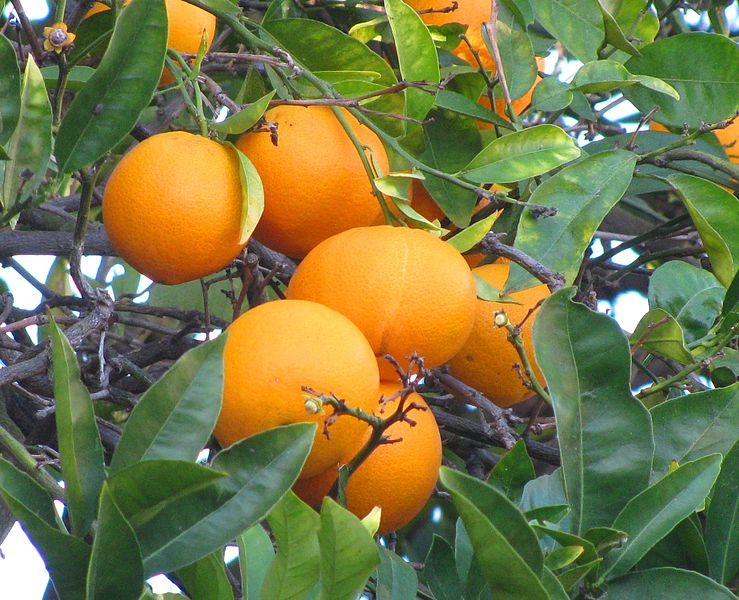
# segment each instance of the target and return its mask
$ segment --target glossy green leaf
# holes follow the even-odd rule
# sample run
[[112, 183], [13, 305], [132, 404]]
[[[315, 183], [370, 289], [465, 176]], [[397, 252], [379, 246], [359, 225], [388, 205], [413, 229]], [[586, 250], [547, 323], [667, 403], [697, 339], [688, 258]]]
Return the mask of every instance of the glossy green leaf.
[[468, 116], [485, 122], [494, 124], [507, 130], [511, 128], [511, 124], [492, 111], [487, 109], [475, 101], [460, 93], [449, 90], [440, 90], [436, 96], [435, 107], [445, 109], [457, 113], [464, 116]]
[[450, 544], [442, 537], [434, 534], [431, 546], [424, 564], [423, 579], [436, 600], [459, 600], [460, 592], [463, 588], [456, 567], [454, 551]]
[[241, 12], [238, 3], [232, 0], [199, 0], [204, 5], [205, 9], [216, 14], [222, 12], [228, 15], [235, 16]]
[[739, 199], [715, 184], [699, 177], [682, 174], [678, 174], [669, 178], [683, 201], [700, 235], [710, 259], [715, 275], [724, 286], [728, 287], [739, 270], [739, 236], [735, 234], [739, 229]]
[[[576, 547], [581, 550], [575, 558], [581, 557], [580, 562], [588, 562], [598, 558], [595, 547], [591, 542], [584, 538], [556, 528], [539, 525], [533, 525], [534, 530], [539, 534], [548, 536], [554, 540], [562, 548], [572, 548]], [[559, 568], [553, 566], [549, 568]]]
[[646, 409], [630, 392], [630, 357], [628, 343], [615, 320], [573, 301], [574, 289], [568, 288], [554, 293], [542, 305], [534, 325], [534, 344], [536, 360], [546, 379], [557, 421], [564, 485], [572, 512], [572, 533], [579, 534], [595, 526], [610, 526], [613, 519], [632, 497], [647, 486], [651, 467], [653, 448], [651, 419]]
[[239, 552], [239, 562], [241, 577], [243, 600], [260, 600], [260, 593], [268, 570], [275, 554], [272, 542], [268, 534], [260, 524], [256, 524], [237, 537]]
[[[525, 27], [521, 19], [517, 18], [517, 7], [512, 3], [499, 2], [498, 7], [498, 16], [496, 30], [497, 44], [510, 95], [513, 100], [525, 95], [535, 83], [537, 75], [537, 65], [535, 61], [533, 48]], [[483, 37], [491, 55], [493, 55], [491, 41], [485, 31]]]
[[94, 55], [100, 55], [106, 48], [110, 40], [113, 30], [115, 22], [115, 15], [113, 11], [103, 11], [85, 19], [81, 22], [76, 30], [76, 36], [74, 46], [69, 50], [68, 57], [68, 62], [70, 66], [75, 66], [81, 61]]
[[317, 534], [321, 525], [319, 515], [295, 496], [291, 491], [269, 513], [268, 520], [277, 544], [277, 554], [271, 563], [265, 579], [261, 595], [262, 599], [268, 598], [276, 600], [299, 600], [306, 597], [309, 591], [314, 587], [320, 576], [321, 562], [318, 538]]
[[737, 437], [737, 430], [736, 426], [739, 421], [739, 383], [732, 386], [685, 395], [670, 399], [654, 407], [651, 411], [654, 426], [655, 450], [653, 469], [655, 475], [660, 476], [667, 472], [673, 460], [681, 464], [714, 453], [724, 454], [731, 448]]
[[221, 122], [212, 124], [212, 129], [221, 133], [232, 134], [239, 134], [243, 133], [255, 125], [264, 114], [276, 92], [274, 89], [254, 102], [245, 106], [237, 113], [233, 114]]
[[638, 48], [629, 40], [627, 35], [625, 34], [616, 18], [610, 12], [603, 2], [599, 2], [604, 22], [606, 43], [610, 44], [629, 55], [636, 56], [640, 55]]
[[245, 439], [220, 452], [212, 462], [213, 469], [226, 473], [228, 477], [214, 481], [212, 485], [191, 496], [180, 510], [176, 505], [170, 510], [151, 515], [137, 524], [136, 531], [141, 545], [146, 573], [166, 572], [191, 563], [229, 542], [240, 533], [262, 519], [293, 484], [300, 472], [311, 447], [315, 428], [314, 423], [299, 423], [268, 430]]
[[362, 590], [368, 578], [380, 561], [378, 549], [371, 535], [365, 528], [357, 517], [328, 497], [323, 500], [320, 516], [320, 528], [318, 534], [321, 563], [321, 600], [353, 600]]
[[599, 0], [604, 19], [607, 43], [619, 49], [612, 57], [620, 62], [624, 62], [632, 55], [638, 55], [641, 47], [652, 42], [655, 38], [659, 30], [659, 19], [650, 7], [648, 0]]
[[655, 115], [655, 120], [665, 125], [681, 128], [685, 122], [692, 128], [698, 127], [702, 122], [713, 123], [731, 117], [737, 109], [739, 94], [739, 48], [727, 37], [713, 33], [691, 32], [664, 38], [641, 48], [642, 56], [630, 58], [625, 66], [631, 73], [659, 78], [672, 86], [680, 96], [679, 101], [657, 92], [640, 87], [624, 88], [624, 95], [644, 114], [657, 106], [661, 109]]
[[[432, 83], [438, 83], [440, 79], [439, 63], [435, 46], [428, 29], [414, 9], [401, 0], [384, 0], [385, 9], [395, 42], [401, 76], [404, 81], [426, 81]], [[405, 98], [405, 116], [423, 121], [434, 103], [434, 95], [415, 88], [409, 88], [403, 91]]]
[[537, 0], [534, 4], [537, 19], [552, 36], [563, 44], [565, 48], [579, 60], [585, 62], [597, 59], [597, 52], [603, 43], [605, 36], [605, 28], [600, 7], [597, 0]]
[[[70, 69], [67, 75], [65, 90], [71, 92], [76, 92], [82, 89], [89, 79], [94, 74], [95, 69], [85, 66], [75, 66]], [[58, 82], [59, 76], [59, 67], [55, 65], [40, 68], [46, 86], [49, 91], [54, 90]]]
[[[391, 67], [367, 46], [336, 28], [316, 20], [287, 18], [269, 22], [265, 24], [267, 31], [278, 40], [281, 46], [290, 53], [292, 57], [313, 71], [339, 71], [343, 70], [368, 71], [379, 73], [380, 77], [373, 83], [388, 87], [398, 82]], [[367, 107], [377, 111], [402, 114], [404, 110], [404, 96], [400, 93], [380, 97], [367, 103]], [[402, 121], [380, 117], [376, 122], [392, 135], [401, 135], [405, 129]], [[320, 53], [315, 48], [321, 48]]]
[[739, 273], [737, 273], [730, 285], [729, 285], [724, 298], [721, 313], [724, 317], [739, 307]]
[[549, 597], [549, 600], [570, 600], [569, 597], [562, 584], [549, 567], [545, 567], [542, 578], [542, 583]]
[[628, 574], [609, 583], [608, 588], [608, 600], [642, 600], [646, 598], [650, 600], [672, 600], [678, 598], [699, 598], [703, 600], [735, 600], [736, 596], [728, 589], [705, 576], [695, 572], [674, 568], [667, 567], [645, 570]]
[[584, 537], [594, 545], [597, 553], [601, 556], [614, 548], [621, 547], [626, 541], [629, 538], [625, 532], [609, 527], [595, 527], [585, 532]]
[[499, 214], [496, 212], [464, 229], [450, 238], [447, 242], [455, 248], [461, 253], [468, 251], [483, 239], [487, 233], [491, 231], [493, 225]]
[[213, 553], [185, 567], [178, 569], [177, 576], [183, 585], [190, 600], [234, 600], [234, 594], [226, 570], [223, 550], [219, 549]]
[[554, 549], [545, 559], [545, 564], [549, 569], [556, 570], [569, 566], [582, 555], [584, 549], [580, 546], [567, 546]]
[[543, 570], [543, 556], [535, 535], [520, 511], [496, 489], [463, 473], [442, 466], [440, 474], [441, 483], [450, 491], [454, 503], [464, 523], [475, 550], [475, 556], [495, 597], [504, 600], [517, 600], [523, 597], [533, 600], [539, 599], [546, 600], [548, 596], [539, 578]]
[[494, 286], [489, 282], [473, 272], [477, 297], [482, 300], [505, 303], [520, 304], [521, 303]]
[[659, 266], [650, 277], [648, 295], [649, 305], [651, 309], [660, 308], [672, 315], [680, 325], [688, 343], [703, 337], [713, 325], [721, 310], [725, 289], [711, 273], [683, 261], [674, 260]]
[[547, 514], [552, 507], [568, 506], [564, 488], [561, 468], [558, 468], [550, 474], [540, 476], [535, 479], [530, 481], [525, 484], [520, 505], [520, 507], [527, 515], [533, 511], [543, 510]]
[[0, 147], [4, 146], [10, 139], [20, 118], [21, 108], [21, 78], [15, 48], [5, 36], [0, 36]]
[[[530, 202], [542, 206], [557, 208], [557, 215], [537, 219], [529, 209], [522, 214], [515, 243], [515, 247], [533, 257], [554, 271], [564, 275], [568, 283], [573, 282], [578, 272], [585, 252], [591, 242], [594, 233], [607, 214], [622, 197], [632, 179], [636, 158], [635, 154], [622, 150], [611, 150], [587, 157], [573, 165], [567, 167], [541, 184], [531, 196]], [[521, 267], [513, 264], [505, 287], [509, 291], [524, 289], [539, 282]]]
[[520, 502], [524, 485], [529, 481], [535, 479], [536, 475], [533, 464], [526, 450], [526, 446], [523, 440], [518, 440], [514, 446], [505, 454], [495, 466], [488, 477], [488, 482], [501, 491], [513, 502]]
[[684, 364], [690, 364], [694, 362], [693, 357], [687, 347], [682, 328], [672, 315], [661, 309], [657, 308], [651, 310], [641, 318], [630, 339], [631, 345], [641, 341], [641, 347], [648, 352], [674, 360]]
[[573, 95], [567, 84], [561, 81], [555, 76], [550, 75], [543, 78], [541, 82], [535, 87], [532, 98], [532, 106], [531, 111], [536, 111], [554, 112], [565, 108], [570, 105], [573, 99]]
[[527, 520], [531, 521], [535, 520], [540, 522], [547, 521], [554, 523], [558, 523], [568, 514], [570, 509], [568, 504], [557, 504], [559, 505], [542, 506], [528, 510], [525, 513]]
[[63, 600], [81, 600], [85, 598], [85, 582], [90, 553], [90, 547], [78, 538], [62, 533], [55, 525], [55, 510], [51, 498], [41, 486], [6, 460], [0, 458], [0, 496], [23, 526], [25, 532], [42, 555], [57, 594]]
[[630, 500], [613, 523], [613, 527], [625, 531], [629, 538], [622, 548], [613, 550], [605, 557], [601, 576], [611, 579], [625, 574], [658, 542], [686, 517], [702, 506], [719, 473], [721, 459], [720, 455], [710, 455], [694, 461], [685, 463]]
[[111, 471], [115, 473], [140, 461], [160, 459], [183, 460], [194, 460], [207, 442], [212, 432], [221, 409], [223, 386], [223, 351], [227, 335], [222, 335], [212, 341], [201, 345], [184, 354], [171, 368], [144, 393], [128, 419], [122, 435], [111, 462]]
[[538, 125], [493, 140], [457, 174], [463, 178], [478, 183], [495, 183], [514, 182], [545, 173], [580, 156], [580, 151], [574, 140], [559, 127], [552, 125]]
[[[0, 161], [0, 208], [5, 210], [0, 216], [7, 214], [17, 203], [29, 198], [44, 180], [51, 153], [52, 143], [52, 114], [48, 96], [41, 73], [32, 56], [29, 54], [22, 80], [19, 116], [15, 127], [4, 148], [9, 160]], [[10, 219], [10, 224], [14, 225], [18, 215]]]
[[659, 79], [642, 75], [633, 75], [620, 63], [613, 60], [606, 59], [591, 62], [583, 65], [574, 78], [571, 88], [586, 93], [603, 92], [638, 84], [660, 93], [666, 94], [679, 101], [679, 95], [673, 87]]
[[88, 532], [97, 512], [98, 498], [105, 476], [103, 451], [92, 402], [88, 391], [80, 379], [80, 371], [75, 351], [59, 327], [54, 322], [50, 329], [52, 344], [52, 362], [56, 408], [55, 415], [62, 472], [65, 483], [66, 497], [73, 533], [79, 537], [84, 537]]
[[95, 73], [81, 92], [77, 95], [67, 111], [60, 126], [55, 147], [55, 152], [60, 171], [71, 172], [94, 162], [123, 140], [137, 122], [142, 112], [148, 105], [158, 84], [164, 62], [167, 42], [167, 20], [164, 0], [134, 0], [119, 16], [109, 45]]
[[473, 544], [461, 518], [458, 517], [455, 526], [455, 535], [454, 554], [457, 572], [463, 584], [462, 588], [464, 597], [479, 598], [484, 597], [485, 593], [490, 594], [490, 589], [486, 582], [481, 568], [474, 554]]
[[705, 540], [709, 561], [709, 572], [712, 578], [723, 584], [729, 584], [735, 577], [739, 568], [739, 443], [734, 443], [733, 447], [726, 454], [721, 466], [721, 471], [714, 488], [710, 505], [706, 515]]
[[[427, 165], [448, 173], [452, 173], [460, 169], [472, 159], [482, 146], [480, 132], [474, 121], [446, 111], [435, 110], [431, 114], [433, 121], [423, 126], [425, 149], [419, 158]], [[466, 190], [443, 179], [427, 174], [423, 185], [437, 204], [457, 227], [466, 227], [469, 223], [478, 198], [474, 191]]]
[[560, 573], [558, 576], [559, 581], [566, 592], [570, 592], [587, 576], [592, 572], [596, 570], [603, 560], [599, 558], [599, 559], [583, 564], [578, 564]]
[[260, 175], [250, 159], [235, 146], [232, 146], [238, 157], [240, 166], [240, 179], [242, 187], [242, 208], [239, 243], [246, 244], [254, 231], [264, 211], [264, 190]]
[[141, 553], [133, 530], [116, 504], [108, 486], [104, 484], [101, 491], [96, 533], [92, 547], [87, 579], [86, 600], [108, 600], [112, 598], [119, 600], [137, 600], [141, 595], [144, 578]]
[[[383, 547], [379, 547], [381, 561], [377, 571], [376, 600], [417, 600], [418, 577], [414, 568], [394, 552], [390, 551]], [[439, 598], [435, 600], [444, 600]]]

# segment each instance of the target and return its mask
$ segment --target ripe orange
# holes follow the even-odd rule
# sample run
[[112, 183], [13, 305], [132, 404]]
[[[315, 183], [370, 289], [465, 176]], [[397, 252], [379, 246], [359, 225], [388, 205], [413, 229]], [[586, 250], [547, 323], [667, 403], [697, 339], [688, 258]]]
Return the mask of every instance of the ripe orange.
[[[182, 53], [196, 54], [199, 50], [203, 34], [207, 34], [208, 49], [214, 40], [216, 28], [216, 16], [183, 0], [165, 0], [168, 22], [168, 37], [167, 46]], [[96, 2], [85, 15], [86, 18], [109, 9], [104, 3]], [[160, 85], [172, 84], [175, 80], [170, 71], [165, 67], [160, 81]], [[125, 0], [124, 4], [128, 4], [131, 0]]]
[[[728, 127], [719, 129], [712, 130], [722, 145], [728, 157], [731, 162], [739, 164], [739, 116]], [[665, 126], [653, 120], [650, 124], [650, 129], [655, 131], [670, 132]]]
[[[477, 314], [472, 333], [458, 354], [449, 361], [451, 374], [484, 394], [498, 406], [505, 407], [521, 402], [533, 394], [522, 382], [513, 365], [522, 363], [514, 347], [507, 338], [507, 329], [494, 326], [493, 320], [496, 312], [504, 309], [510, 322], [517, 325], [525, 318], [529, 310], [550, 294], [547, 285], [540, 285], [510, 295], [522, 304], [489, 302], [477, 299]], [[473, 272], [497, 288], [502, 288], [508, 276], [510, 264], [493, 263], [475, 268]], [[535, 314], [526, 320], [521, 333], [528, 356], [533, 362], [533, 325]], [[535, 373], [538, 379], [543, 382], [542, 375], [534, 363]]]
[[[237, 145], [253, 162], [262, 179], [265, 192], [265, 207], [264, 214], [255, 232], [256, 238], [271, 248], [294, 257], [301, 257], [326, 238], [351, 228], [383, 223], [383, 214], [354, 145], [329, 107], [321, 106], [279, 106], [266, 113], [267, 121], [278, 122], [278, 146], [272, 144], [269, 133], [247, 133], [238, 140]], [[388, 158], [380, 139], [370, 130], [359, 123], [350, 113], [342, 111], [362, 145], [370, 148], [373, 161], [385, 175], [389, 170]]]
[[233, 150], [213, 140], [179, 131], [154, 135], [137, 145], [124, 156], [113, 171], [106, 185], [103, 202], [103, 217], [106, 229], [117, 252], [137, 270], [159, 283], [176, 284], [206, 276], [224, 267], [240, 253], [245, 244], [239, 243], [242, 208], [242, 190], [239, 161]]
[[[483, 23], [490, 20], [491, 14], [491, 3], [487, 0], [459, 0], [457, 10], [449, 12], [439, 12], [425, 13], [421, 15], [422, 20], [428, 25], [440, 26], [449, 23], [460, 23], [468, 26], [465, 34], [471, 45], [478, 53], [483, 66], [494, 73], [496, 69], [493, 59], [487, 49], [481, 29]], [[449, 7], [452, 3], [447, 0], [411, 0], [407, 3], [417, 11], [433, 9], [440, 9]], [[477, 68], [478, 64], [466, 42], [460, 41], [459, 45], [453, 50], [454, 54]]]
[[[308, 386], [322, 393], [334, 393], [350, 405], [370, 412], [378, 405], [379, 374], [372, 350], [359, 329], [341, 314], [317, 303], [295, 300], [279, 300], [260, 305], [247, 311], [230, 326], [224, 353], [224, 384], [223, 405], [214, 434], [224, 448], [248, 436], [280, 425], [312, 421], [319, 424], [313, 447], [301, 475], [310, 478], [335, 464], [361, 435], [367, 424], [351, 416], [340, 416], [329, 428], [330, 438], [325, 437], [322, 425], [326, 415], [308, 413], [305, 406], [306, 401], [301, 386]], [[325, 406], [326, 414], [330, 415], [333, 409]]]
[[471, 271], [459, 252], [451, 246], [426, 231], [401, 227], [378, 226], [351, 229], [325, 240], [309, 253], [295, 271], [287, 290], [287, 297], [316, 301], [337, 310], [348, 317], [362, 330], [380, 361], [380, 373], [385, 380], [397, 376], [382, 357], [387, 352], [402, 364], [407, 364], [406, 357], [415, 352], [424, 357], [427, 366], [434, 367], [444, 363], [460, 349], [471, 330], [474, 319], [476, 291]]
[[[433, 491], [441, 464], [442, 449], [439, 430], [433, 415], [420, 395], [412, 393], [406, 402], [413, 402], [425, 408], [411, 411], [408, 417], [416, 423], [414, 427], [406, 422], [397, 422], [386, 429], [386, 435], [393, 439], [402, 439], [396, 443], [379, 445], [349, 479], [346, 491], [348, 509], [361, 519], [376, 506], [382, 507], [379, 535], [385, 534], [398, 529], [412, 520], [421, 510]], [[328, 493], [337, 478], [337, 469], [335, 465], [315, 477], [298, 481], [292, 490], [310, 506], [317, 506]], [[371, 432], [369, 427], [363, 436], [342, 459], [341, 463], [348, 463], [369, 439]], [[382, 382], [380, 392], [387, 398], [398, 391], [398, 385]], [[388, 403], [385, 413], [389, 415], [393, 409], [394, 403]]]

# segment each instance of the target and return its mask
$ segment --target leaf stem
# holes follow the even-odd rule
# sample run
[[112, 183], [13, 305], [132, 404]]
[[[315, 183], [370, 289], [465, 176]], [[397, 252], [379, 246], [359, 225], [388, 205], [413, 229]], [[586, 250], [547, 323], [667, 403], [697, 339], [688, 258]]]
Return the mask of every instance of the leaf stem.
[[16, 460], [22, 469], [26, 473], [47, 491], [51, 494], [53, 498], [63, 500], [65, 496], [64, 491], [54, 478], [46, 471], [40, 465], [28, 451], [25, 446], [10, 433], [4, 427], [0, 426], [0, 446], [4, 447]]

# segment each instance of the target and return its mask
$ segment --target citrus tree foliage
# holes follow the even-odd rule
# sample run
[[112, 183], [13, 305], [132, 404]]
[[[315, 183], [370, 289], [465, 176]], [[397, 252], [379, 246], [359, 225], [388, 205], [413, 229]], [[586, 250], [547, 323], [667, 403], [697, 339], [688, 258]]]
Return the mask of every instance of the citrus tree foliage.
[[[736, 138], [725, 140], [739, 102], [739, 53], [719, 0], [699, 4], [710, 31], [691, 31], [677, 2], [633, 0], [493, 0], [479, 32], [454, 23], [456, 2], [434, 5], [449, 13], [444, 25], [431, 25], [403, 0], [237, 2], [233, 0], [187, 0], [218, 17], [217, 44], [190, 57], [168, 49], [165, 0], [134, 0], [82, 20], [92, 2], [55, 1], [46, 34], [24, 16], [0, 29], [0, 261], [33, 282], [45, 298], [35, 311], [14, 307], [12, 291], [0, 279], [0, 540], [18, 519], [43, 558], [51, 577], [46, 599], [154, 599], [145, 579], [164, 573], [191, 599], [352, 599], [361, 594], [384, 600], [508, 599], [512, 600], [733, 598], [739, 564], [739, 521], [737, 517], [739, 374], [739, 216]], [[310, 451], [316, 426], [303, 422], [271, 429], [220, 450], [211, 437], [222, 404], [224, 335], [203, 343], [204, 334], [227, 326], [243, 310], [282, 293], [295, 263], [252, 240], [240, 260], [207, 280], [175, 286], [155, 285], [137, 298], [142, 276], [116, 257], [100, 221], [99, 201], [106, 176], [128, 147], [157, 132], [183, 128], [229, 142], [245, 131], [268, 127], [263, 114], [271, 106], [293, 102], [345, 107], [381, 139], [391, 157], [391, 173], [381, 173], [367, 160], [368, 173], [393, 222], [428, 229], [465, 253], [508, 257], [513, 263], [504, 290], [477, 280], [480, 298], [508, 302], [512, 293], [545, 282], [553, 292], [538, 310], [531, 347], [522, 348], [516, 325], [502, 322], [521, 351], [519, 370], [540, 400], [504, 412], [442, 370], [426, 372], [414, 384], [432, 406], [446, 446], [437, 492], [414, 523], [377, 544], [375, 516], [362, 521], [342, 506], [344, 480], [317, 513], [290, 492]], [[629, 289], [646, 294], [650, 308], [631, 333], [595, 307]], [[255, 227], [263, 200], [259, 174], [242, 154], [243, 240]], [[494, 71], [453, 54], [461, 35], [483, 37]], [[36, 281], [13, 257], [28, 254], [57, 256], [46, 281]], [[420, 181], [444, 215], [431, 221], [412, 207], [412, 180]], [[81, 274], [81, 255], [103, 255], [96, 279]], [[611, 110], [628, 98], [638, 112], [613, 120]], [[627, 247], [637, 251], [629, 265], [612, 260]], [[238, 548], [238, 560], [224, 564], [224, 547]], [[537, 56], [557, 65], [537, 74]], [[175, 82], [158, 87], [165, 64]], [[26, 331], [40, 324], [38, 342]], [[594, 240], [606, 250], [593, 256]]]

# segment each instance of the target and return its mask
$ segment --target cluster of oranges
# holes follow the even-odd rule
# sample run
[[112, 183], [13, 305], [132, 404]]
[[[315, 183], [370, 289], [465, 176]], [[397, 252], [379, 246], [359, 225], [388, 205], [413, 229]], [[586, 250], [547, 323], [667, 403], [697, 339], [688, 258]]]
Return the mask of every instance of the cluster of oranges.
[[[390, 413], [402, 383], [384, 356], [391, 355], [405, 368], [412, 353], [423, 357], [427, 368], [449, 363], [453, 374], [477, 388], [503, 407], [521, 401], [530, 394], [512, 368], [518, 359], [503, 330], [493, 327], [494, 312], [503, 308], [516, 323], [548, 293], [544, 285], [513, 295], [520, 305], [478, 301], [473, 273], [500, 288], [507, 277], [508, 265], [495, 263], [472, 269], [458, 251], [438, 237], [424, 230], [384, 225], [383, 213], [351, 139], [328, 106], [281, 106], [268, 111], [266, 118], [279, 124], [276, 146], [268, 133], [247, 133], [235, 143], [259, 171], [265, 191], [265, 210], [253, 236], [273, 249], [300, 260], [283, 298], [251, 308], [229, 326], [224, 358], [225, 377], [223, 407], [214, 435], [223, 447], [260, 431], [284, 424], [312, 420], [319, 424], [313, 447], [294, 490], [309, 504], [318, 505], [337, 479], [339, 465], [349, 463], [372, 433], [366, 423], [350, 415], [340, 415], [323, 431], [327, 415], [308, 412], [304, 387], [342, 399], [350, 406], [381, 416]], [[103, 203], [103, 220], [116, 251], [135, 268], [159, 283], [176, 284], [208, 275], [230, 263], [246, 246], [239, 238], [243, 201], [239, 159], [233, 148], [210, 139], [179, 131], [153, 135], [124, 155], [107, 181]], [[417, 405], [404, 421], [395, 422], [384, 434], [397, 442], [380, 445], [350, 478], [347, 490], [348, 508], [361, 517], [375, 506], [382, 507], [380, 534], [402, 527], [420, 511], [434, 488], [441, 460], [441, 441], [436, 421], [421, 397], [414, 393], [405, 401]], [[377, 170], [388, 173], [389, 160], [380, 138], [344, 110], [348, 124]], [[412, 206], [432, 220], [444, 216], [420, 185]], [[167, 0], [171, 38], [175, 12], [183, 0]], [[523, 339], [530, 349], [532, 317], [523, 328]]]

